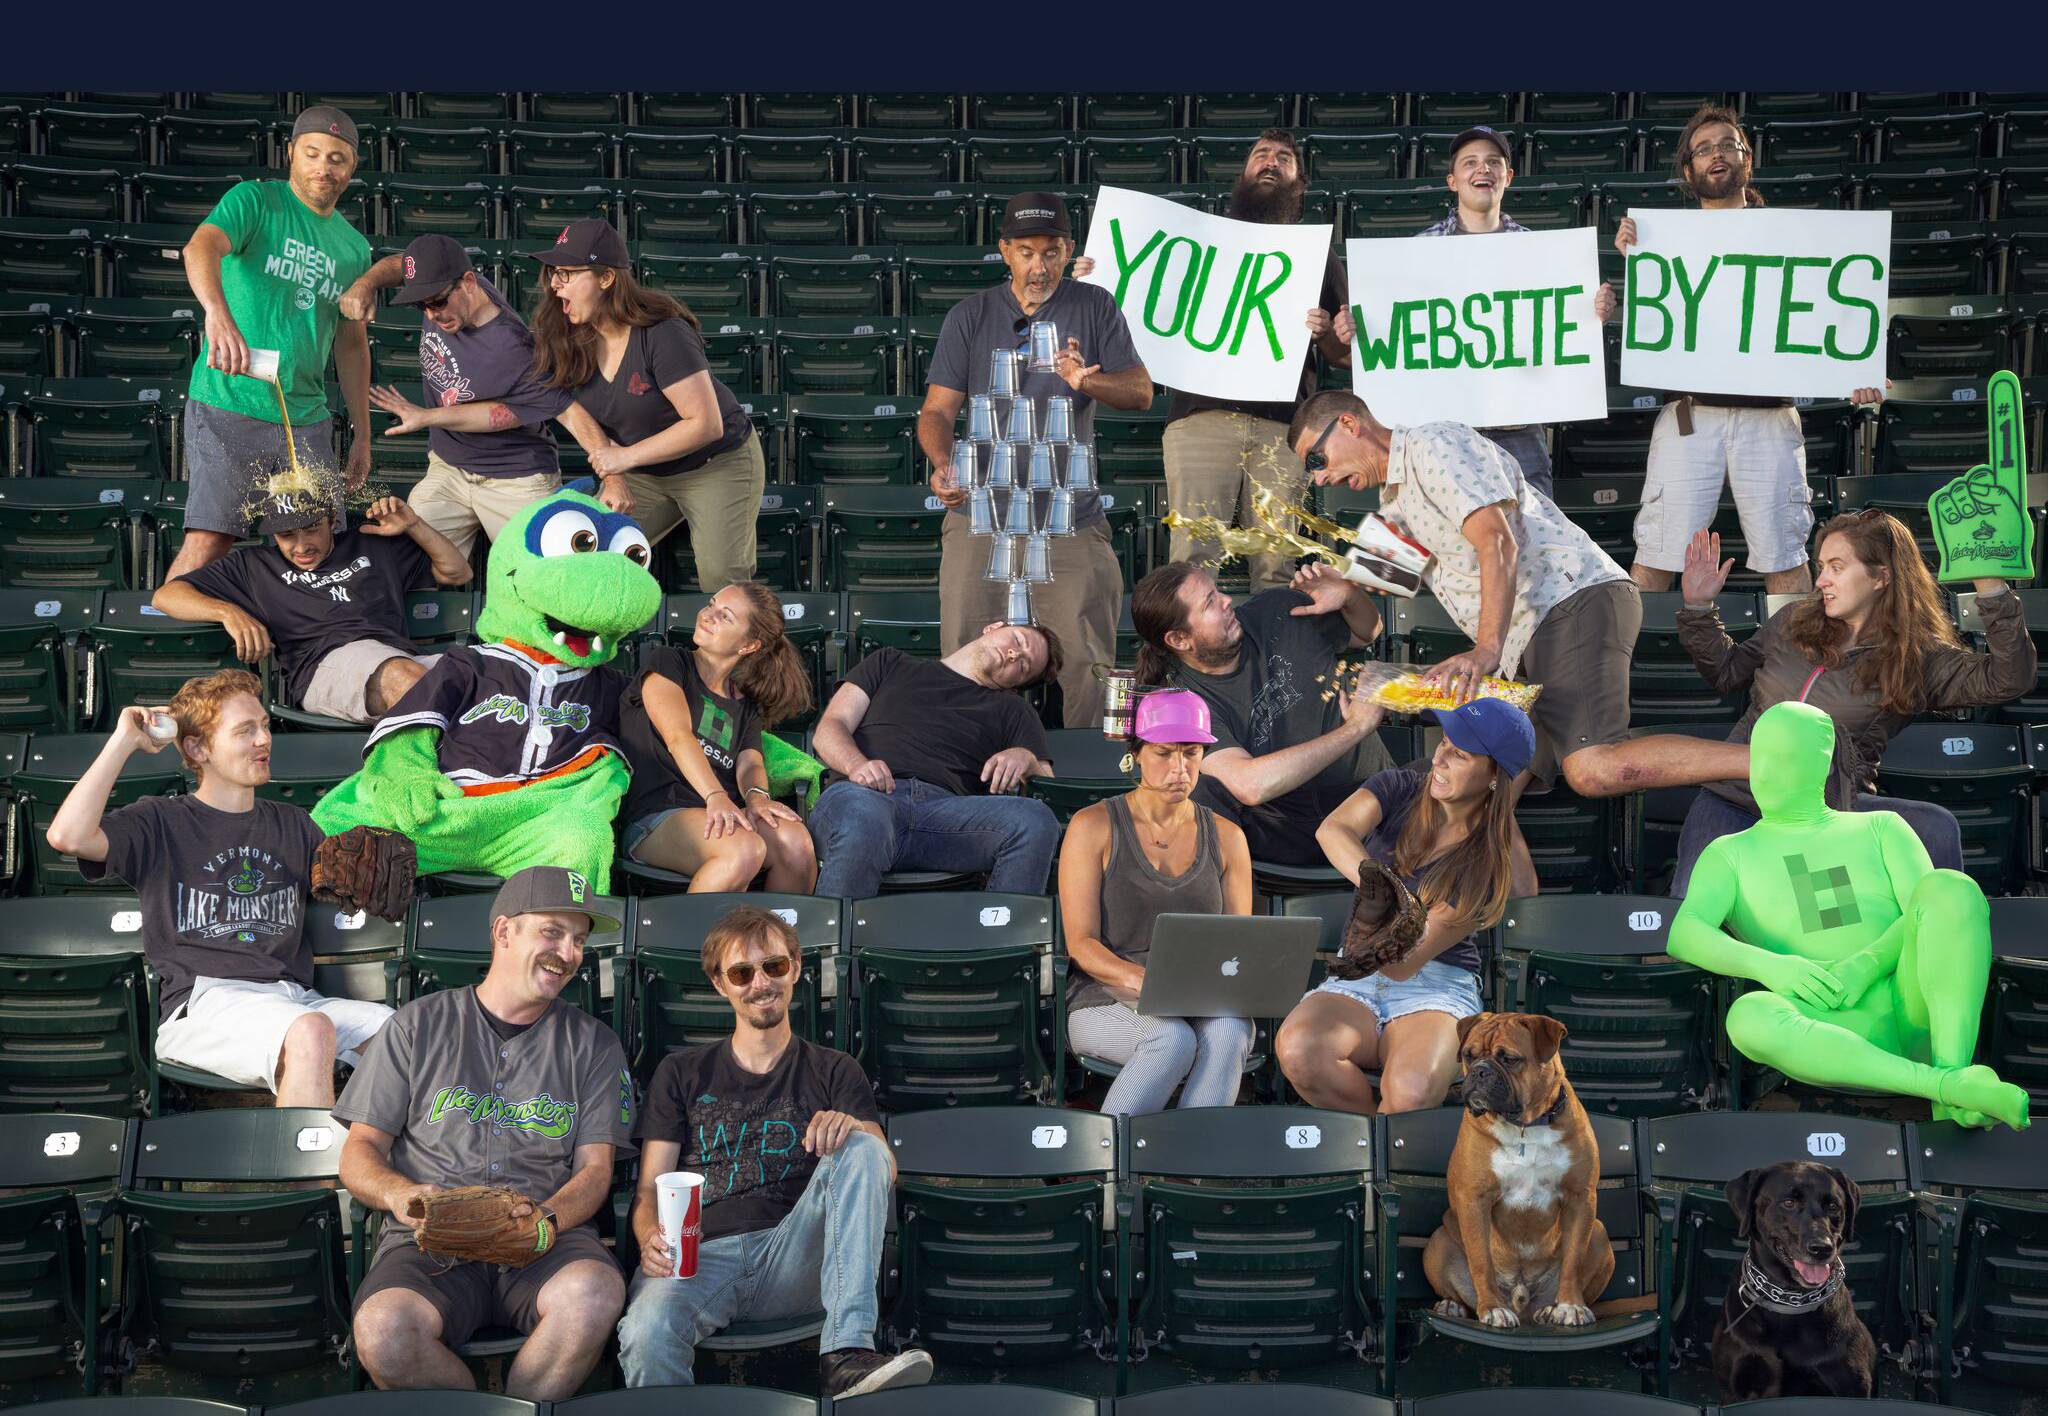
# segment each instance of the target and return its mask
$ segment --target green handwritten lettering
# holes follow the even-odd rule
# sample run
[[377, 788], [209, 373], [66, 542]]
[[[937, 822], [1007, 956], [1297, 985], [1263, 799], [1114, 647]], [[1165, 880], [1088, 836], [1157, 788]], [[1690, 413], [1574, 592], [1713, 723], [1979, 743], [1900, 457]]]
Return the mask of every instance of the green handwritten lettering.
[[[1626, 287], [1625, 348], [1655, 352], [1667, 349], [1673, 337], [1675, 322], [1665, 302], [1671, 290], [1670, 263], [1656, 253], [1638, 250], [1627, 258], [1625, 271]], [[1662, 333], [1654, 340], [1640, 338], [1638, 332], [1638, 318], [1648, 311], [1655, 311], [1662, 320]], [[1660, 279], [1654, 296], [1639, 281], [1639, 274], [1647, 267], [1653, 267]]]
[[1678, 286], [1685, 311], [1684, 350], [1689, 353], [1695, 351], [1697, 342], [1699, 305], [1721, 261], [1721, 256], [1711, 256], [1696, 288], [1688, 280], [1683, 257], [1674, 257], [1672, 261], [1673, 275]]
[[1867, 328], [1866, 341], [1861, 349], [1853, 352], [1845, 352], [1836, 341], [1836, 326], [1831, 325], [1824, 338], [1827, 356], [1838, 360], [1856, 362], [1869, 358], [1876, 348], [1883, 329], [1882, 314], [1872, 301], [1845, 293], [1841, 287], [1842, 278], [1852, 264], [1867, 263], [1871, 268], [1871, 279], [1882, 279], [1885, 271], [1883, 263], [1875, 255], [1855, 254], [1841, 258], [1830, 272], [1828, 288], [1830, 297], [1836, 304], [1859, 308], [1866, 312]]
[[1821, 345], [1796, 344], [1791, 340], [1790, 325], [1793, 314], [1811, 311], [1814, 307], [1813, 302], [1796, 300], [1794, 286], [1798, 270], [1803, 267], [1827, 268], [1832, 263], [1825, 257], [1788, 256], [1784, 258], [1775, 346], [1777, 353], [1818, 355], [1823, 352]]
[[[1246, 299], [1229, 353], [1236, 355], [1242, 346], [1246, 328], [1255, 312], [1261, 321], [1271, 357], [1277, 362], [1284, 357], [1279, 337], [1267, 302], [1286, 282], [1291, 272], [1291, 260], [1282, 252], [1260, 253], [1249, 277], [1250, 292]], [[1260, 275], [1269, 261], [1277, 264], [1277, 273], [1269, 284], [1260, 285]]]
[[1590, 363], [1590, 354], [1569, 355], [1565, 353], [1565, 336], [1581, 327], [1577, 322], [1565, 318], [1565, 299], [1583, 293], [1583, 285], [1556, 288], [1551, 291], [1553, 344], [1552, 365], [1561, 367]]
[[1127, 259], [1120, 221], [1114, 218], [1109, 222], [1112, 244], [1112, 257], [1119, 277], [1114, 297], [1120, 307], [1124, 304], [1127, 290], [1133, 275], [1165, 238], [1164, 231], [1155, 231], [1134, 257]]

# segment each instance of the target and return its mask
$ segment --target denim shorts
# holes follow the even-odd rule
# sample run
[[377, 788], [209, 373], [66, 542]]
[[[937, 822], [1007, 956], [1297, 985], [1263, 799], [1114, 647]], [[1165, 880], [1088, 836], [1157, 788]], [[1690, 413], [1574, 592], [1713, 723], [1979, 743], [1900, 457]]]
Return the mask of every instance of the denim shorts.
[[636, 818], [627, 825], [622, 835], [623, 854], [637, 861], [639, 857], [635, 854], [639, 845], [661, 825], [668, 817], [685, 808], [665, 808], [652, 811]]
[[1427, 1011], [1444, 1012], [1458, 1019], [1479, 1014], [1483, 1008], [1477, 977], [1467, 969], [1432, 959], [1407, 980], [1391, 980], [1379, 972], [1357, 980], [1326, 979], [1313, 993], [1331, 993], [1350, 998], [1367, 1006], [1375, 1015], [1381, 1028], [1408, 1014]]

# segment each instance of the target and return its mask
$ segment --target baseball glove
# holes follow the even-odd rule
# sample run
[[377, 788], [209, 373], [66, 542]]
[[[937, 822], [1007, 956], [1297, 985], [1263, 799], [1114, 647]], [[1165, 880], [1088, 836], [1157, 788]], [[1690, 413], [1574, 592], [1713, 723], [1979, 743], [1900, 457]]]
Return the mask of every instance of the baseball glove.
[[311, 893], [316, 900], [332, 901], [394, 921], [404, 919], [414, 894], [417, 876], [417, 852], [413, 841], [398, 832], [360, 825], [323, 840], [316, 849], [312, 870]]
[[[508, 1187], [470, 1186], [414, 1197], [408, 1203], [407, 1216], [414, 1220], [415, 1242], [421, 1251], [442, 1258], [524, 1268], [550, 1250], [558, 1234], [555, 1216]], [[528, 1212], [520, 1217], [513, 1212], [523, 1204]]]
[[1359, 863], [1359, 880], [1338, 958], [1329, 965], [1329, 975], [1346, 980], [1361, 979], [1403, 958], [1421, 941], [1427, 921], [1423, 904], [1395, 873], [1368, 857]]

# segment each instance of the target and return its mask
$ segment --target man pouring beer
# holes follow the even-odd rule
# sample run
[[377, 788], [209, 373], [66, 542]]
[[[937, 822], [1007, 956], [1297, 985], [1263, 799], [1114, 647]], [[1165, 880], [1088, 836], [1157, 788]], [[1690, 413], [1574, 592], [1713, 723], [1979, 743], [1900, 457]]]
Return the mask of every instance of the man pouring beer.
[[[793, 927], [762, 909], [742, 905], [711, 926], [700, 945], [703, 970], [735, 1012], [733, 1036], [669, 1055], [653, 1077], [641, 1123], [642, 1165], [631, 1221], [642, 1257], [619, 1328], [621, 1363], [628, 1386], [690, 1385], [696, 1345], [736, 1321], [804, 1315], [823, 1303], [827, 1317], [820, 1338], [822, 1391], [836, 1399], [930, 1380], [930, 1355], [914, 1348], [889, 1356], [874, 1352], [877, 1272], [895, 1169], [868, 1081], [852, 1056], [794, 1037], [788, 1014], [800, 967], [799, 943]], [[682, 1171], [698, 1181], [685, 1209], [663, 1234], [660, 1182]], [[833, 1263], [823, 1262], [829, 1233]]]

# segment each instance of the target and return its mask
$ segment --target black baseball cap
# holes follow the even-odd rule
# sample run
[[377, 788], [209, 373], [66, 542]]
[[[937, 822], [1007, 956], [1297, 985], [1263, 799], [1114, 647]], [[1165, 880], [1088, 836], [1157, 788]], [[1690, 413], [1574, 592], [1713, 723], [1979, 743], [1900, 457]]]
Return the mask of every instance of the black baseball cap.
[[1071, 238], [1072, 230], [1064, 200], [1056, 193], [1041, 191], [1021, 193], [1011, 198], [1006, 205], [999, 233], [1002, 239], [1039, 235], [1055, 235]]
[[280, 534], [330, 522], [334, 514], [333, 508], [316, 497], [297, 492], [286, 492], [266, 498], [263, 513], [255, 529], [259, 537]]
[[322, 133], [336, 137], [359, 150], [360, 146], [356, 122], [339, 107], [321, 104], [306, 108], [297, 116], [291, 134], [293, 140], [309, 133]]
[[1511, 167], [1514, 159], [1509, 140], [1492, 127], [1484, 125], [1476, 125], [1461, 132], [1452, 141], [1449, 151], [1449, 160], [1454, 163], [1458, 152], [1465, 146], [1476, 141], [1484, 141], [1492, 143]]
[[403, 283], [390, 298], [395, 305], [417, 305], [436, 297], [474, 268], [463, 245], [454, 238], [444, 234], [429, 234], [416, 237], [403, 251]]
[[564, 228], [553, 247], [543, 252], [533, 253], [533, 258], [546, 265], [563, 266], [594, 265], [621, 268], [631, 267], [632, 262], [623, 237], [606, 219], [586, 218], [572, 222]]
[[581, 913], [588, 917], [592, 933], [622, 928], [619, 918], [593, 907], [597, 904], [612, 905], [612, 900], [597, 893], [586, 875], [560, 867], [534, 866], [520, 871], [505, 881], [493, 900], [491, 920], [531, 913]]

